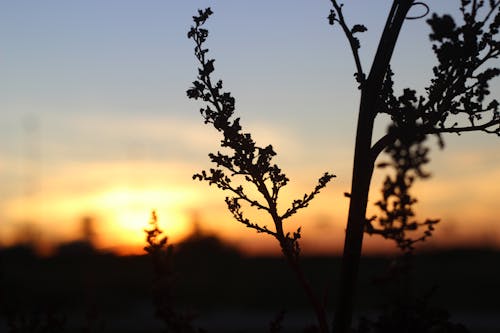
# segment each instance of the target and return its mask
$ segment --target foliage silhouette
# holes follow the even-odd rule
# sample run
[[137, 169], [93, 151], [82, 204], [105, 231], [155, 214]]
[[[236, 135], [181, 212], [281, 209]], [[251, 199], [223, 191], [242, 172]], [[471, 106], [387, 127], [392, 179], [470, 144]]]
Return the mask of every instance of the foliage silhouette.
[[[200, 65], [197, 79], [186, 93], [189, 98], [200, 99], [206, 103], [205, 107], [201, 108], [200, 112], [207, 124], [213, 125], [216, 130], [222, 133], [221, 147], [229, 151], [228, 153], [219, 152], [209, 154], [210, 159], [217, 167], [194, 175], [193, 179], [204, 181], [221, 189], [232, 192], [233, 197], [226, 197], [225, 201], [229, 210], [237, 221], [258, 232], [270, 235], [277, 239], [284, 255], [302, 287], [314, 309], [321, 331], [326, 332], [328, 328], [324, 304], [314, 293], [301, 268], [299, 258], [300, 248], [298, 240], [301, 236], [301, 227], [291, 233], [284, 230], [284, 221], [308, 205], [314, 198], [327, 184], [335, 176], [326, 172], [320, 179], [313, 190], [299, 199], [294, 200], [289, 208], [283, 213], [278, 212], [278, 202], [280, 190], [288, 184], [289, 179], [276, 164], [272, 164], [272, 159], [276, 154], [272, 146], [260, 147], [254, 141], [249, 133], [243, 133], [239, 118], [233, 118], [235, 107], [235, 100], [229, 92], [222, 92], [223, 83], [220, 79], [216, 84], [212, 83], [211, 75], [214, 70], [214, 59], [207, 58], [208, 50], [204, 45], [208, 35], [208, 30], [202, 27], [212, 13], [211, 8], [198, 11], [198, 16], [193, 17], [195, 25], [188, 31], [188, 38], [193, 39], [195, 43], [195, 55]], [[242, 210], [241, 201], [269, 214], [274, 225], [272, 229], [259, 223], [251, 222], [244, 214]], [[252, 184], [262, 197], [261, 201], [251, 197], [243, 185], [234, 185], [238, 182], [237, 177], [242, 178], [248, 184]]]
[[180, 313], [177, 309], [173, 295], [175, 275], [173, 265], [173, 249], [172, 245], [167, 244], [169, 238], [160, 236], [164, 232], [158, 228], [158, 219], [155, 211], [151, 213], [150, 228], [145, 230], [147, 246], [143, 249], [148, 253], [152, 260], [153, 264], [153, 274], [154, 278], [153, 285], [153, 301], [156, 313], [156, 317], [163, 321], [166, 327], [165, 332], [192, 333], [203, 332], [203, 330], [196, 328], [192, 323], [195, 316], [191, 314]]
[[[424, 240], [431, 235], [438, 220], [430, 218], [423, 222], [415, 221], [412, 207], [416, 200], [410, 193], [410, 189], [416, 179], [429, 177], [422, 167], [428, 162], [428, 148], [425, 144], [429, 135], [436, 135], [440, 148], [444, 146], [443, 133], [457, 133], [476, 131], [500, 135], [500, 117], [497, 100], [486, 101], [489, 92], [489, 81], [500, 74], [499, 68], [484, 68], [486, 63], [500, 55], [500, 43], [495, 39], [500, 25], [499, 1], [490, 0], [486, 6], [484, 1], [462, 0], [460, 8], [463, 24], [458, 26], [450, 15], [434, 15], [427, 21], [432, 31], [430, 36], [438, 63], [433, 69], [434, 76], [424, 95], [418, 97], [415, 90], [407, 88], [397, 97], [393, 88], [393, 73], [390, 67], [390, 62], [401, 27], [408, 16], [408, 12], [413, 6], [426, 4], [409, 0], [399, 0], [393, 1], [371, 68], [367, 76], [363, 70], [359, 55], [359, 42], [353, 34], [366, 31], [366, 27], [349, 29], [342, 12], [342, 5], [332, 0], [332, 8], [328, 23], [340, 25], [350, 43], [356, 67], [356, 77], [361, 93], [353, 172], [353, 178], [338, 303], [335, 316], [334, 331], [342, 333], [350, 331], [354, 293], [364, 232], [381, 235], [386, 238], [394, 240], [403, 251], [411, 251], [415, 242]], [[393, 167], [395, 176], [386, 176], [382, 191], [383, 197], [375, 204], [381, 209], [381, 216], [366, 218], [367, 199], [376, 158], [384, 151], [390, 156], [391, 162], [379, 163], [380, 167]], [[372, 145], [373, 128], [376, 114], [389, 114], [391, 121], [387, 133]], [[426, 228], [421, 236], [411, 237], [410, 233], [422, 227]], [[377, 219], [379, 227], [372, 225]]]
[[[364, 24], [349, 25], [343, 13], [343, 5], [335, 0], [331, 0], [332, 7], [328, 19], [329, 25], [339, 25], [347, 38], [355, 64], [354, 76], [361, 94], [355, 143], [351, 193], [346, 194], [350, 200], [337, 306], [333, 326], [334, 333], [346, 333], [351, 331], [353, 304], [364, 233], [377, 234], [394, 241], [404, 254], [403, 258], [410, 258], [415, 244], [430, 237], [439, 219], [416, 220], [413, 207], [417, 200], [410, 192], [415, 180], [430, 177], [423, 167], [429, 162], [428, 136], [436, 136], [440, 148], [444, 147], [443, 133], [483, 132], [500, 136], [500, 117], [498, 100], [488, 99], [490, 81], [500, 74], [500, 69], [485, 67], [500, 55], [500, 44], [496, 38], [500, 25], [499, 0], [460, 0], [462, 22], [457, 24], [451, 16], [433, 14], [427, 21], [432, 31], [430, 37], [438, 63], [433, 69], [433, 76], [423, 95], [418, 95], [415, 89], [405, 88], [400, 95], [395, 94], [391, 60], [401, 28], [406, 20], [424, 18], [430, 10], [427, 4], [410, 0], [393, 0], [370, 70], [365, 73], [359, 53], [361, 45], [357, 35], [368, 30]], [[273, 236], [279, 241], [282, 251], [299, 280], [316, 312], [320, 333], [329, 331], [323, 305], [311, 291], [299, 265], [299, 248], [300, 229], [291, 234], [283, 231], [283, 221], [307, 205], [334, 176], [326, 172], [312, 192], [295, 201], [285, 213], [280, 215], [277, 208], [279, 190], [290, 181], [277, 165], [270, 163], [275, 153], [271, 145], [262, 148], [256, 145], [250, 134], [242, 132], [239, 118], [232, 119], [236, 102], [229, 92], [221, 92], [222, 80], [213, 85], [211, 78], [214, 68], [214, 59], [207, 58], [208, 49], [204, 47], [209, 31], [202, 27], [212, 13], [211, 8], [199, 11], [187, 36], [196, 43], [195, 54], [200, 64], [197, 79], [187, 93], [189, 98], [200, 99], [207, 104], [200, 111], [205, 120], [224, 135], [220, 146], [230, 152], [208, 155], [217, 168], [197, 174], [192, 178], [206, 181], [234, 194], [226, 199], [228, 208], [236, 220], [250, 228]], [[375, 167], [393, 169], [384, 180], [381, 199], [375, 203], [381, 213], [377, 216], [366, 218], [368, 196]], [[269, 213], [273, 220], [275, 229], [250, 221], [243, 213], [241, 202]], [[376, 116], [380, 114], [387, 114], [391, 120], [386, 134], [379, 139], [372, 137]], [[248, 184], [252, 184], [264, 198], [264, 203], [249, 197], [243, 185], [234, 185], [236, 177], [242, 177]], [[431, 317], [435, 315], [429, 308], [412, 306], [412, 311]], [[425, 14], [409, 17], [409, 10], [416, 6], [424, 6]], [[385, 151], [390, 160], [376, 164], [377, 157]], [[373, 325], [382, 327], [383, 317]], [[420, 328], [425, 331], [433, 329], [424, 325]], [[437, 316], [444, 323], [447, 319], [443, 316]]]

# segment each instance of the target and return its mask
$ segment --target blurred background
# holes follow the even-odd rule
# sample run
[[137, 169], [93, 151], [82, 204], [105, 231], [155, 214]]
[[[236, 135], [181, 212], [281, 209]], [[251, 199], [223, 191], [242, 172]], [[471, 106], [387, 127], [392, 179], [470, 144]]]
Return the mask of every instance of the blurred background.
[[[289, 231], [303, 227], [302, 249], [315, 280], [321, 278], [318, 289], [336, 276], [333, 256], [341, 253], [348, 203], [343, 192], [349, 192], [358, 101], [357, 84], [353, 81], [354, 66], [347, 43], [339, 28], [328, 26], [329, 1], [164, 1], [150, 0], [26, 1], [0, 2], [0, 247], [4, 249], [4, 281], [10, 281], [12, 304], [48, 299], [62, 306], [71, 301], [89, 310], [89, 318], [107, 309], [92, 310], [94, 305], [131, 308], [121, 297], [130, 299], [139, 313], [154, 315], [141, 307], [149, 304], [150, 264], [144, 255], [145, 229], [152, 210], [157, 210], [161, 226], [173, 244], [191, 244], [191, 240], [210, 239], [201, 252], [216, 257], [216, 266], [206, 267], [187, 250], [180, 265], [180, 294], [186, 296], [185, 303], [198, 305], [190, 296], [223, 288], [220, 304], [244, 303], [259, 309], [263, 301], [241, 286], [253, 285], [277, 291], [269, 305], [302, 304], [301, 298], [280, 299], [295, 286], [279, 256], [280, 250], [272, 238], [257, 234], [234, 222], [224, 206], [225, 193], [191, 179], [193, 174], [210, 167], [207, 153], [217, 151], [220, 136], [202, 121], [197, 103], [187, 99], [185, 92], [196, 78], [197, 70], [192, 43], [186, 35], [196, 9], [211, 6], [215, 13], [208, 23], [210, 53], [216, 60], [215, 77], [223, 78], [225, 87], [236, 99], [236, 112], [242, 124], [261, 146], [273, 144], [278, 154], [276, 161], [292, 181], [282, 195], [281, 210], [311, 190], [325, 170], [338, 175], [313, 203], [289, 222]], [[498, 138], [482, 133], [445, 136], [446, 148], [441, 152], [431, 137], [431, 179], [415, 185], [417, 218], [441, 218], [434, 237], [420, 247], [428, 251], [443, 250], [442, 257], [429, 255], [418, 279], [423, 279], [437, 270], [447, 273], [440, 277], [448, 286], [438, 300], [447, 300], [465, 314], [474, 308], [486, 313], [497, 311], [499, 304], [482, 300], [482, 295], [495, 293], [498, 301], [498, 272], [490, 263], [498, 261], [500, 204], [500, 144]], [[424, 19], [406, 22], [392, 63], [398, 91], [409, 86], [422, 93], [431, 78], [434, 58], [428, 37], [429, 29]], [[369, 67], [388, 8], [388, 3], [354, 0], [345, 5], [345, 14], [351, 24], [364, 23], [369, 30], [360, 37], [365, 71]], [[395, 252], [395, 245], [376, 237], [366, 237], [367, 270], [362, 293], [368, 293], [369, 278], [388, 263], [384, 256]], [[430, 1], [431, 12], [458, 14], [458, 1]], [[373, 203], [378, 199], [384, 171], [376, 173], [369, 201]], [[382, 136], [388, 123], [382, 117], [377, 123], [376, 136]], [[497, 78], [490, 89], [497, 99], [500, 83]], [[445, 257], [451, 264], [445, 270], [441, 265]], [[272, 313], [264, 312], [265, 322], [272, 320]], [[80, 293], [69, 300], [70, 289]], [[202, 300], [218, 298], [207, 294]], [[476, 283], [469, 283], [473, 271]], [[457, 287], [465, 294], [453, 294]]]
[[[290, 222], [291, 231], [302, 225], [304, 250], [313, 253], [339, 253], [342, 244], [348, 201], [342, 194], [349, 191], [358, 94], [353, 77], [354, 67], [346, 41], [339, 29], [328, 25], [329, 2], [263, 1], [224, 3], [208, 1], [173, 2], [155, 1], [84, 1], [71, 2], [52, 0], [44, 3], [33, 1], [3, 2], [0, 7], [0, 244], [7, 246], [29, 240], [36, 243], [38, 252], [50, 254], [56, 244], [78, 239], [81, 234], [81, 219], [93, 220], [93, 238], [96, 247], [123, 254], [142, 252], [143, 230], [153, 209], [157, 210], [164, 227], [172, 240], [179, 240], [190, 232], [192, 215], [198, 215], [203, 229], [213, 232], [248, 253], [276, 253], [277, 249], [271, 239], [249, 232], [232, 220], [222, 199], [227, 195], [191, 179], [192, 175], [210, 166], [207, 153], [217, 151], [220, 138], [212, 128], [203, 124], [197, 103], [187, 99], [185, 92], [197, 74], [193, 45], [186, 35], [196, 9], [211, 6], [215, 12], [208, 25], [211, 34], [207, 44], [216, 60], [216, 73], [236, 98], [237, 113], [244, 127], [263, 146], [272, 143], [278, 153], [276, 160], [292, 181], [283, 194], [281, 207], [284, 211], [291, 201], [312, 189], [324, 171], [332, 172], [338, 176], [310, 207]], [[435, 246], [498, 246], [500, 241], [497, 224], [500, 213], [498, 181], [500, 177], [500, 142], [495, 138], [482, 133], [446, 136], [447, 148], [440, 152], [432, 138], [431, 180], [416, 184], [415, 193], [421, 200], [416, 208], [420, 218], [439, 218], [443, 220], [434, 239]], [[425, 20], [407, 21], [394, 58], [393, 67], [398, 90], [408, 86], [421, 91], [428, 85], [434, 61]], [[389, 4], [353, 1], [344, 10], [352, 24], [363, 23], [370, 29], [361, 36], [363, 64], [368, 69]], [[456, 14], [459, 3], [434, 1], [430, 5], [432, 11]], [[373, 181], [371, 203], [378, 199], [384, 172], [380, 170]], [[386, 243], [368, 238], [367, 251], [388, 251]], [[386, 123], [381, 117], [376, 135], [384, 134]], [[491, 89], [494, 95], [500, 90], [500, 82], [495, 80]]]

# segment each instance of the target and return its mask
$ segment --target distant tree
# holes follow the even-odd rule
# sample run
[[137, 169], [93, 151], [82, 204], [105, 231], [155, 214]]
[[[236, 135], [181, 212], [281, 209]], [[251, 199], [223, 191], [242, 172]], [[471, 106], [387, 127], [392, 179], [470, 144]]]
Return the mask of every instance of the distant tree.
[[[360, 44], [357, 35], [368, 30], [363, 24], [349, 25], [343, 14], [343, 5], [335, 0], [331, 0], [332, 8], [328, 17], [329, 24], [340, 26], [348, 40], [355, 63], [355, 78], [361, 93], [354, 153], [354, 160], [351, 191], [345, 195], [350, 198], [338, 299], [333, 326], [334, 333], [351, 333], [353, 305], [364, 233], [377, 234], [394, 241], [404, 253], [411, 253], [416, 242], [424, 240], [431, 235], [438, 220], [417, 221], [414, 217], [413, 206], [416, 202], [410, 191], [415, 180], [429, 177], [423, 168], [429, 161], [428, 136], [436, 136], [440, 148], [444, 147], [443, 133], [483, 132], [500, 136], [500, 122], [499, 103], [494, 99], [488, 99], [490, 81], [500, 74], [500, 68], [487, 66], [500, 55], [500, 44], [497, 38], [500, 25], [500, 0], [460, 0], [462, 19], [458, 25], [450, 15], [432, 15], [427, 21], [432, 30], [430, 37], [438, 63], [433, 69], [433, 76], [423, 95], [418, 95], [415, 89], [405, 88], [400, 95], [395, 93], [391, 60], [401, 28], [406, 20], [422, 18], [428, 14], [429, 8], [426, 4], [412, 0], [393, 0], [370, 70], [365, 72], [359, 54]], [[205, 46], [208, 30], [202, 27], [213, 11], [209, 8], [199, 11], [188, 34], [196, 44], [195, 53], [200, 65], [197, 79], [187, 93], [189, 98], [202, 100], [206, 104], [200, 111], [205, 121], [222, 134], [221, 151], [208, 155], [216, 167], [193, 176], [232, 193], [226, 200], [227, 207], [237, 221], [258, 232], [267, 234], [277, 239], [284, 255], [304, 290], [316, 314], [319, 333], [330, 331], [323, 302], [312, 290], [300, 266], [300, 228], [292, 232], [285, 231], [284, 221], [309, 204], [335, 175], [325, 173], [311, 192], [296, 200], [283, 212], [278, 211], [278, 197], [281, 189], [290, 181], [272, 159], [276, 154], [272, 146], [257, 146], [249, 133], [243, 132], [239, 118], [234, 118], [235, 100], [230, 93], [222, 91], [223, 81], [213, 81], [214, 59], [208, 58], [208, 50]], [[366, 217], [368, 196], [375, 167], [392, 168], [392, 172], [385, 178], [382, 189], [382, 197], [375, 205], [381, 210], [378, 216]], [[272, 219], [273, 227], [248, 219], [242, 210], [242, 203], [268, 213]], [[387, 133], [380, 138], [373, 138], [373, 128], [378, 114], [386, 114], [391, 118]], [[409, 17], [409, 10], [415, 6], [422, 6], [427, 13], [418, 17]], [[253, 186], [261, 196], [261, 200], [251, 197], [248, 186]], [[389, 161], [376, 164], [376, 160], [383, 151], [388, 155]]]

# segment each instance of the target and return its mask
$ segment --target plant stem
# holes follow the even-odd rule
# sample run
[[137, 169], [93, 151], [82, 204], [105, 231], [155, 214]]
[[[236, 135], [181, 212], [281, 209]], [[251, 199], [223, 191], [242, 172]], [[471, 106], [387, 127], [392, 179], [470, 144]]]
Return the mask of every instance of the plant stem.
[[338, 302], [333, 326], [334, 332], [342, 333], [350, 331], [353, 306], [353, 301], [355, 294], [355, 289], [362, 246], [365, 222], [365, 215], [371, 178], [373, 171], [373, 161], [370, 155], [370, 149], [371, 137], [373, 129], [373, 117], [366, 117], [365, 115], [371, 108], [364, 103], [362, 98], [359, 115], [356, 139], [353, 173], [349, 211], [342, 261]]
[[333, 333], [349, 333], [351, 329], [353, 306], [366, 219], [366, 210], [371, 179], [373, 174], [375, 157], [371, 148], [374, 121], [381, 89], [401, 28], [409, 10], [413, 4], [414, 0], [394, 0], [385, 24], [368, 78], [361, 88], [361, 96], [356, 136], [351, 193], [348, 217], [342, 262], [338, 300], [333, 327]]
[[258, 186], [259, 190], [263, 195], [269, 206], [269, 212], [272, 217], [276, 230], [275, 236], [279, 242], [280, 246], [288, 264], [292, 270], [305, 293], [307, 298], [314, 310], [318, 324], [320, 333], [329, 333], [328, 323], [324, 306], [313, 291], [308, 281], [300, 264], [298, 253], [295, 252], [285, 234], [283, 227], [283, 217], [279, 215], [277, 208], [276, 201], [272, 199], [268, 189], [264, 186], [262, 181]]
[[294, 258], [289, 255], [285, 255], [289, 264], [291, 268], [298, 280], [307, 297], [313, 308], [316, 316], [319, 327], [319, 332], [324, 333], [329, 332], [328, 324], [326, 316], [326, 312], [324, 306], [316, 296], [306, 278], [298, 260]]

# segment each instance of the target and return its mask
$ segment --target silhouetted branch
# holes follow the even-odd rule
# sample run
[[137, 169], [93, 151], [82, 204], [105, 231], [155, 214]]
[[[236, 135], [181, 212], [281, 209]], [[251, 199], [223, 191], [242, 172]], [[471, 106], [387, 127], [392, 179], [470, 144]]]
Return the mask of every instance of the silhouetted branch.
[[390, 62], [400, 31], [408, 12], [413, 4], [413, 0], [399, 0], [393, 2], [384, 27], [374, 58], [368, 77], [371, 86], [367, 88], [370, 94], [377, 94], [381, 89], [383, 82], [388, 70], [390, 70]]
[[[384, 228], [380, 228], [374, 227], [371, 220], [367, 220], [366, 233], [373, 235], [379, 235], [386, 239], [390, 239], [396, 241], [397, 245], [402, 251], [409, 252], [414, 250], [414, 244], [425, 241], [427, 238], [431, 237], [434, 230], [434, 225], [440, 222], [437, 220], [427, 220], [424, 222], [418, 222], [414, 221], [408, 224], [395, 227], [393, 226]], [[408, 231], [414, 231], [423, 226], [427, 228], [422, 235], [416, 238], [411, 238], [407, 236]]]
[[393, 143], [396, 138], [393, 134], [394, 133], [389, 133], [387, 134], [386, 134], [381, 138], [371, 147], [371, 152], [372, 160], [373, 164], [377, 158], [389, 145]]
[[249, 228], [254, 229], [260, 233], [265, 233], [269, 234], [274, 237], [278, 236], [276, 233], [270, 230], [265, 226], [262, 227], [255, 223], [250, 222], [249, 218], [245, 218], [241, 210], [241, 206], [238, 201], [241, 198], [232, 198], [226, 197], [225, 200], [229, 210], [232, 214], [235, 219]]
[[360, 86], [364, 83], [365, 79], [365, 74], [363, 71], [361, 62], [359, 54], [360, 43], [358, 38], [353, 35], [356, 33], [368, 31], [367, 30], [366, 26], [357, 24], [350, 29], [347, 25], [342, 10], [343, 4], [338, 4], [336, 0], [331, 0], [334, 9], [330, 11], [329, 20], [330, 26], [337, 22], [339, 23], [343, 31], [349, 42], [350, 47], [352, 52], [355, 63], [356, 69], [355, 77]]
[[312, 192], [308, 194], [305, 194], [303, 198], [292, 201], [292, 207], [288, 209], [281, 217], [283, 220], [293, 215], [300, 209], [307, 207], [314, 198], [327, 184], [330, 180], [337, 176], [326, 173], [319, 179], [318, 184]]
[[[488, 122], [480, 125], [460, 127], [455, 127], [457, 126], [446, 128], [432, 128], [424, 131], [425, 134], [430, 134], [451, 133], [455, 133], [460, 135], [463, 132], [476, 132], [480, 131], [500, 136], [500, 117], [499, 119], [495, 119]], [[499, 126], [495, 130], [490, 128], [495, 126]]]
[[[307, 207], [310, 202], [326, 185], [335, 176], [327, 173], [320, 178], [318, 184], [312, 192], [300, 200], [295, 200], [290, 208], [281, 216], [278, 211], [278, 201], [280, 190], [288, 184], [289, 179], [276, 164], [272, 164], [272, 159], [276, 154], [272, 146], [258, 147], [250, 133], [243, 133], [239, 118], [234, 118], [235, 100], [229, 92], [222, 92], [223, 83], [220, 79], [214, 86], [211, 79], [215, 60], [207, 58], [208, 50], [204, 46], [209, 31], [202, 27], [205, 22], [212, 13], [211, 8], [205, 10], [199, 10], [198, 15], [193, 18], [195, 25], [191, 27], [188, 33], [188, 38], [195, 40], [195, 55], [199, 63], [197, 80], [193, 82], [193, 86], [187, 90], [188, 98], [200, 99], [207, 105], [199, 110], [206, 123], [211, 124], [223, 135], [220, 146], [228, 152], [219, 152], [209, 154], [210, 161], [218, 167], [194, 175], [193, 179], [204, 181], [221, 189], [232, 192], [235, 196], [225, 199], [228, 208], [235, 220], [249, 228], [272, 236], [278, 240], [284, 255], [311, 303], [314, 309], [322, 332], [328, 332], [325, 310], [313, 292], [299, 265], [299, 259], [300, 247], [298, 241], [300, 237], [300, 228], [292, 234], [284, 232], [283, 220], [296, 213], [300, 209]], [[249, 206], [266, 211], [273, 221], [275, 230], [271, 230], [266, 226], [262, 226], [249, 220], [243, 213], [240, 202], [246, 202]], [[265, 200], [261, 202], [252, 199], [246, 194], [243, 185], [233, 185], [235, 178], [243, 179], [245, 183], [253, 185]]]
[[485, 24], [489, 20], [491, 16], [500, 5], [500, 1], [496, 0], [488, 2], [490, 3], [490, 9], [481, 22], [481, 23]]
[[[439, 63], [434, 69], [434, 76], [427, 90], [427, 96], [417, 96], [415, 90], [406, 88], [400, 96], [396, 97], [393, 90], [393, 74], [390, 68], [386, 72], [377, 108], [378, 112], [390, 114], [392, 122], [387, 133], [370, 148], [373, 162], [384, 149], [391, 155], [392, 162], [379, 164], [379, 166], [392, 166], [397, 174], [394, 178], [388, 176], [384, 183], [382, 200], [376, 203], [385, 215], [378, 219], [382, 229], [375, 229], [370, 221], [367, 228], [368, 233], [381, 235], [395, 240], [402, 250], [411, 250], [414, 242], [424, 240], [430, 235], [432, 230], [428, 229], [421, 238], [411, 239], [405, 235], [405, 231], [412, 231], [423, 225], [432, 226], [437, 220], [429, 220], [424, 223], [418, 223], [409, 219], [414, 215], [411, 207], [416, 201], [408, 192], [415, 178], [425, 178], [429, 176], [420, 168], [429, 161], [426, 156], [429, 150], [422, 145], [428, 134], [437, 134], [442, 147], [443, 143], [440, 134], [479, 131], [500, 135], [500, 124], [499, 103], [494, 99], [485, 106], [485, 98], [490, 92], [488, 88], [489, 81], [500, 74], [499, 68], [488, 68], [479, 73], [476, 73], [485, 62], [498, 56], [499, 43], [493, 40], [493, 36], [498, 33], [500, 22], [500, 13], [485, 32], [476, 17], [478, 10], [485, 3], [462, 1], [463, 26], [457, 26], [451, 16], [445, 15], [440, 17], [435, 14], [427, 21], [432, 28], [431, 39], [435, 42], [433, 48]], [[471, 126], [458, 126], [458, 122], [448, 127], [449, 118], [456, 115], [466, 115]], [[491, 119], [478, 124], [489, 112]], [[483, 50], [487, 50], [484, 56], [479, 56]], [[492, 2], [491, 7], [498, 6]]]

